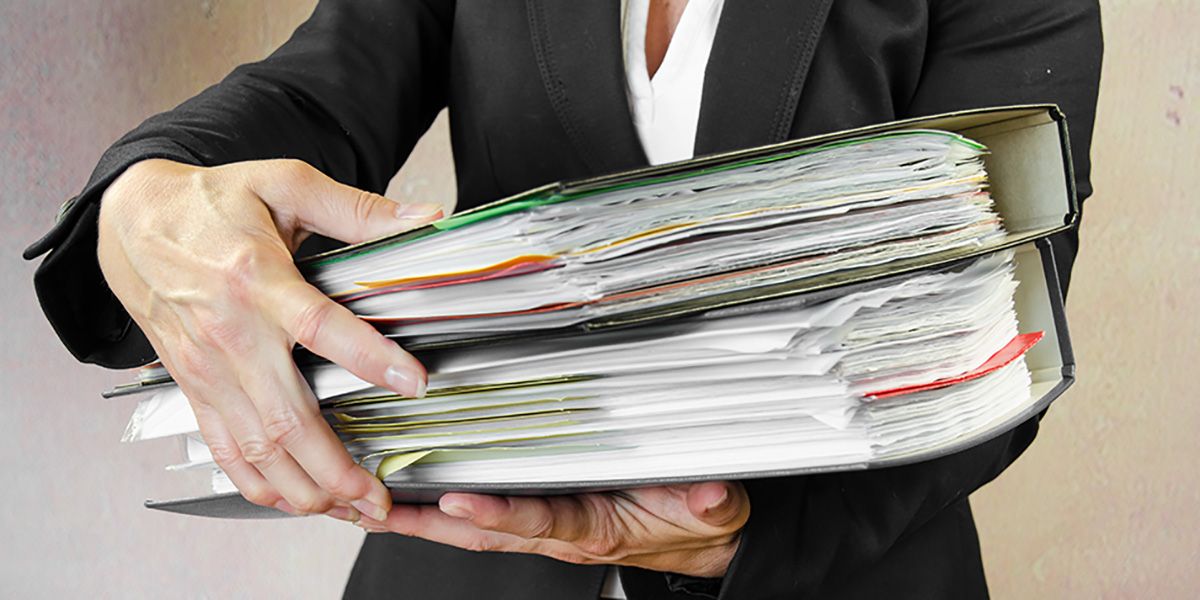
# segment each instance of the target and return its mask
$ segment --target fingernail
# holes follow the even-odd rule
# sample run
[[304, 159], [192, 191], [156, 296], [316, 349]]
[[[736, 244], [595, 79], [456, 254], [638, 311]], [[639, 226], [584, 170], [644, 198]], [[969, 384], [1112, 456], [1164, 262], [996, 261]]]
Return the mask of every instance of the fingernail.
[[360, 525], [361, 528], [368, 533], [385, 533], [389, 531], [389, 530], [383, 527], [379, 527], [364, 525]]
[[380, 507], [365, 499], [361, 499], [351, 502], [351, 505], [363, 514], [378, 521], [382, 522], [387, 520], [387, 511]]
[[410, 372], [400, 370], [393, 366], [389, 366], [385, 373], [385, 381], [390, 389], [404, 396], [411, 398], [424, 398], [426, 391], [426, 380]]
[[722, 495], [717, 500], [710, 504], [705, 508], [706, 512], [713, 512], [723, 507], [728, 503], [730, 495], [727, 487], [723, 488]]
[[476, 516], [467, 508], [461, 505], [455, 504], [448, 504], [440, 506], [440, 510], [444, 513], [455, 518], [470, 521]]
[[277, 509], [299, 517], [309, 516], [307, 513], [300, 511], [291, 505], [285, 500], [281, 500], [272, 505]]
[[360, 520], [360, 513], [352, 507], [335, 507], [326, 512], [325, 515], [336, 519], [353, 523]]
[[395, 218], [403, 220], [428, 218], [436, 215], [444, 210], [441, 204], [417, 202], [415, 203], [397, 203], [395, 211]]

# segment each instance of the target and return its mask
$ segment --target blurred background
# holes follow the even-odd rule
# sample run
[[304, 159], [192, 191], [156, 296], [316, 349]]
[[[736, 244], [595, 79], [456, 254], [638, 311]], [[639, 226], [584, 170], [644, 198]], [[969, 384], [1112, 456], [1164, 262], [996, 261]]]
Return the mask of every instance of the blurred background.
[[[103, 149], [147, 116], [173, 106], [226, 74], [234, 65], [266, 56], [312, 11], [314, 0], [0, 0], [0, 329], [7, 337], [1, 348], [0, 459], [5, 479], [0, 485], [0, 597], [338, 598], [362, 537], [357, 528], [327, 519], [233, 522], [158, 514], [141, 508], [142, 500], [204, 493], [207, 477], [161, 470], [180, 456], [174, 441], [118, 444], [134, 401], [99, 399], [99, 392], [128, 377], [75, 364], [40, 315], [30, 282], [35, 265], [21, 261], [19, 252], [48, 228], [60, 203], [79, 191]], [[1088, 202], [1068, 307], [1080, 381], [1052, 407], [1032, 448], [1000, 478], [973, 496], [992, 595], [996, 598], [1192, 598], [1200, 591], [1200, 435], [1200, 341], [1200, 159], [1200, 3], [1183, 0], [1104, 0], [1106, 56], [1093, 155], [1095, 196]], [[454, 183], [444, 114], [396, 178], [389, 195], [453, 203]]]

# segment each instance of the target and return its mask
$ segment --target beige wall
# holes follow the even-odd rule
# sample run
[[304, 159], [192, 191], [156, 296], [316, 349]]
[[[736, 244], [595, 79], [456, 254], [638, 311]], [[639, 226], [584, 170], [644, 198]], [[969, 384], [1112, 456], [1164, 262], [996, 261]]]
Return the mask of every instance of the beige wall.
[[1095, 195], [1085, 207], [1081, 249], [1068, 300], [1068, 311], [1080, 381], [1049, 411], [1035, 445], [1012, 468], [974, 497], [990, 583], [996, 598], [1193, 598], [1200, 594], [1200, 435], [1200, 367], [1200, 199], [1200, 36], [1200, 1], [1111, 0], [1103, 3], [1106, 34], [1106, 52], [1093, 157]]
[[[355, 529], [330, 521], [224, 522], [155, 514], [140, 508], [141, 499], [203, 491], [203, 481], [160, 470], [177, 456], [172, 442], [122, 446], [116, 441], [132, 406], [128, 401], [101, 402], [96, 392], [123, 378], [74, 364], [39, 318], [29, 284], [33, 266], [18, 260], [19, 249], [42, 232], [58, 204], [79, 188], [103, 148], [146, 115], [173, 106], [243, 61], [263, 56], [310, 11], [313, 0], [0, 0], [0, 208], [3, 212], [0, 328], [9, 338], [0, 351], [0, 374], [5, 392], [0, 411], [8, 435], [1, 436], [0, 533], [0, 598], [89, 596], [151, 599], [165, 594], [201, 598], [337, 597], [360, 538]], [[1095, 152], [1097, 194], [1087, 206], [1081, 254], [1068, 304], [1081, 380], [1051, 411], [1034, 446], [1013, 468], [975, 497], [989, 578], [996, 598], [1187, 598], [1200, 590], [1197, 550], [1200, 442], [1191, 434], [1200, 406], [1195, 401], [1200, 264], [1200, 202], [1184, 195], [1199, 185], [1200, 4], [1181, 0], [1109, 0], [1104, 3], [1108, 45]], [[391, 194], [449, 202], [454, 190], [443, 121], [393, 183]]]

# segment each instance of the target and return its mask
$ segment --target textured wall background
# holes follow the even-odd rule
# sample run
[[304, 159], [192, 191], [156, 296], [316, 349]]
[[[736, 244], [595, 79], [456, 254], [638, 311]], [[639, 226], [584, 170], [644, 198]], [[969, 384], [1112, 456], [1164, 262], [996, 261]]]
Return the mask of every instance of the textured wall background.
[[1200, 28], [1200, 3], [1184, 0], [1108, 0], [1103, 2], [1107, 46], [1093, 155], [1095, 196], [1085, 206], [1080, 253], [1067, 302], [1080, 382], [1052, 407], [1033, 446], [1016, 464], [974, 497], [989, 578], [996, 598], [1195, 598], [1200, 591], [1200, 470], [1195, 467], [1200, 448], [1200, 379], [1196, 365], [1200, 352], [1200, 207], [1195, 196], [1200, 180], [1200, 41], [1193, 32]]
[[[315, 0], [0, 0], [0, 286], [0, 329], [8, 337], [0, 352], [3, 483], [0, 487], [0, 597], [239, 598], [338, 596], [360, 538], [357, 529], [324, 519], [234, 523], [161, 515], [140, 509], [142, 499], [203, 492], [204, 481], [161, 471], [179, 452], [171, 441], [122, 447], [117, 441], [133, 404], [129, 400], [102, 402], [96, 393], [124, 378], [74, 364], [39, 316], [29, 282], [34, 266], [19, 260], [20, 250], [47, 228], [59, 203], [79, 190], [102, 149], [147, 115], [173, 106], [244, 61], [266, 55], [310, 12]], [[997, 598], [1192, 598], [1199, 589], [1200, 476], [1192, 465], [1200, 450], [1196, 367], [1200, 329], [1200, 204], [1186, 194], [1200, 186], [1200, 40], [1200, 4], [1184, 0], [1105, 0], [1108, 49], [1094, 156], [1096, 195], [1087, 206], [1082, 249], [1068, 304], [1082, 381], [1052, 409], [1034, 446], [1013, 468], [974, 497], [993, 594]], [[392, 194], [449, 202], [454, 190], [443, 120], [393, 183]]]

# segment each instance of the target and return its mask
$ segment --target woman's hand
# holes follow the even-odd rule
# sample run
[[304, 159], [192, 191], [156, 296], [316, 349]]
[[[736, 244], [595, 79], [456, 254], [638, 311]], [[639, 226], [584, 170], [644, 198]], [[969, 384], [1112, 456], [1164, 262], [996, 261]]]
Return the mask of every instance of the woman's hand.
[[[750, 505], [744, 488], [737, 482], [707, 482], [650, 487], [568, 496], [530, 497], [510, 497], [455, 493], [443, 495], [438, 505], [397, 505], [392, 508], [385, 525], [388, 530], [472, 550], [531, 553], [579, 564], [617, 564], [702, 577], [723, 576], [738, 548], [741, 530], [749, 517]], [[385, 528], [367, 527], [368, 531], [381, 531]]]
[[292, 254], [307, 236], [315, 232], [353, 244], [421, 225], [442, 215], [439, 204], [403, 204], [339, 184], [298, 160], [270, 160], [201, 169], [163, 160], [147, 160], [131, 167], [111, 185], [103, 197], [99, 220], [98, 258], [108, 284], [147, 337], [188, 398], [214, 459], [248, 500], [296, 514], [320, 513], [355, 522], [363, 515], [383, 521], [392, 500], [381, 482], [354, 462], [320, 414], [316, 400], [291, 358], [296, 343], [342, 366], [360, 378], [410, 397], [422, 397], [427, 379], [423, 366], [405, 351], [306, 282], [294, 266]]

